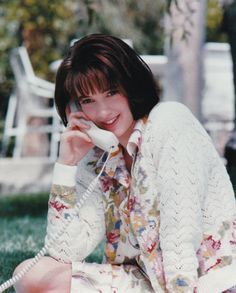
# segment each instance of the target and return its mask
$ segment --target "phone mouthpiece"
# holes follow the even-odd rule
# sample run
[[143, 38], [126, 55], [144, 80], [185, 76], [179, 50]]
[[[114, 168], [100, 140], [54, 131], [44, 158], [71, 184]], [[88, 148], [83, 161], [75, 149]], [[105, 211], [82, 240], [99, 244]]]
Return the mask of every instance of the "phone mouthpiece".
[[84, 120], [83, 118], [83, 122], [88, 125], [90, 126], [90, 128], [83, 131], [88, 134], [94, 144], [103, 150], [106, 151], [110, 152], [114, 152], [118, 150], [119, 141], [115, 135], [111, 132], [100, 128], [95, 125], [92, 121]]

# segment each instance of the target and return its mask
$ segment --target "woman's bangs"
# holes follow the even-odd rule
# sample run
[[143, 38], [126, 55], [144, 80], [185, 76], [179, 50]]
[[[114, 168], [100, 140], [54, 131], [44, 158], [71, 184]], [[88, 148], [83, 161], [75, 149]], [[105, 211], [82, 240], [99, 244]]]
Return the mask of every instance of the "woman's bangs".
[[100, 93], [104, 92], [110, 89], [118, 87], [117, 86], [117, 82], [115, 82], [115, 80], [111, 78], [112, 74], [107, 74], [99, 70], [93, 68], [84, 73], [79, 72], [76, 77], [74, 76], [72, 84], [73, 92], [76, 96], [80, 95], [84, 96], [88, 96], [93, 94]]

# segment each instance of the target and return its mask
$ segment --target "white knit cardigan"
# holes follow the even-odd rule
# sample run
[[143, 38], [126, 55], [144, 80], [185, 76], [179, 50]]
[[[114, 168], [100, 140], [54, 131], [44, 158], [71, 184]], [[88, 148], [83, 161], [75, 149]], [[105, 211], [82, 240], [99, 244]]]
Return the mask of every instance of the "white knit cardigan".
[[[171, 283], [179, 275], [185, 275], [192, 280], [193, 287], [184, 292], [192, 292], [196, 285], [198, 293], [218, 293], [236, 285], [236, 247], [225, 243], [221, 250], [221, 256], [233, 256], [232, 264], [210, 271], [200, 277], [198, 271], [199, 265], [197, 257], [197, 252], [205, 235], [211, 235], [217, 240], [220, 236], [220, 230], [225, 223], [231, 222], [235, 217], [235, 202], [234, 193], [226, 170], [208, 135], [200, 124], [183, 104], [172, 102], [164, 102], [159, 104], [151, 111], [143, 137], [141, 149], [142, 159], [135, 164], [133, 176], [138, 176], [137, 171], [140, 163], [147, 171], [148, 177], [147, 182], [159, 197], [160, 205], [160, 225], [159, 230], [167, 292], [183, 292], [174, 290]], [[74, 218], [72, 223], [59, 240], [49, 251], [51, 255], [59, 260], [66, 262], [81, 261], [92, 252], [105, 235], [104, 212], [101, 190], [98, 188], [82, 207], [79, 216]], [[53, 184], [71, 188], [76, 184], [77, 192], [77, 201], [88, 185], [95, 176], [87, 166], [87, 162], [92, 161], [89, 153], [76, 167], [64, 166], [56, 163], [54, 171]], [[66, 211], [62, 213], [50, 208], [48, 214], [48, 221], [46, 242], [61, 228], [61, 219], [67, 219], [73, 211], [73, 205], [68, 205]], [[162, 292], [148, 260], [143, 259], [155, 292]], [[235, 233], [228, 238], [236, 241], [236, 232], [229, 229], [228, 233]], [[62, 197], [60, 200], [66, 204]]]

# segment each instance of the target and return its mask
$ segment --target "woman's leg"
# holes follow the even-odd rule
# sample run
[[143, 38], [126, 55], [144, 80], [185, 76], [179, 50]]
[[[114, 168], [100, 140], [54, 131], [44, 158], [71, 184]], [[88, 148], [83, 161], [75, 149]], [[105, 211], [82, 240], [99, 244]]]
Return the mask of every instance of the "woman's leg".
[[[15, 288], [17, 293], [70, 293], [71, 279], [72, 272], [71, 269], [71, 264], [67, 264], [61, 263], [50, 257], [43, 257], [20, 281], [16, 283]], [[32, 260], [28, 259], [21, 263], [14, 271], [14, 275], [23, 269], [27, 263]]]

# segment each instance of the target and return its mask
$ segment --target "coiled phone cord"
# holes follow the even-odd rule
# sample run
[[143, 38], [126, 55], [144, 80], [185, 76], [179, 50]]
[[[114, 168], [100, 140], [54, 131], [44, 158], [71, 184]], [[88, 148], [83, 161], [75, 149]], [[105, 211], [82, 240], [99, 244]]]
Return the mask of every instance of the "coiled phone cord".
[[25, 274], [30, 271], [33, 266], [38, 263], [41, 258], [48, 252], [49, 247], [51, 247], [61, 236], [78, 213], [81, 207], [84, 203], [87, 198], [88, 198], [95, 188], [101, 175], [102, 174], [107, 163], [113, 150], [111, 148], [103, 165], [101, 170], [97, 176], [90, 184], [87, 189], [78, 202], [75, 207], [75, 210], [71, 217], [65, 221], [63, 221], [62, 227], [55, 236], [49, 240], [48, 244], [43, 247], [34, 257], [21, 271], [11, 278], [0, 285], [0, 292], [4, 292], [4, 291], [12, 286], [21, 279], [22, 279]]

